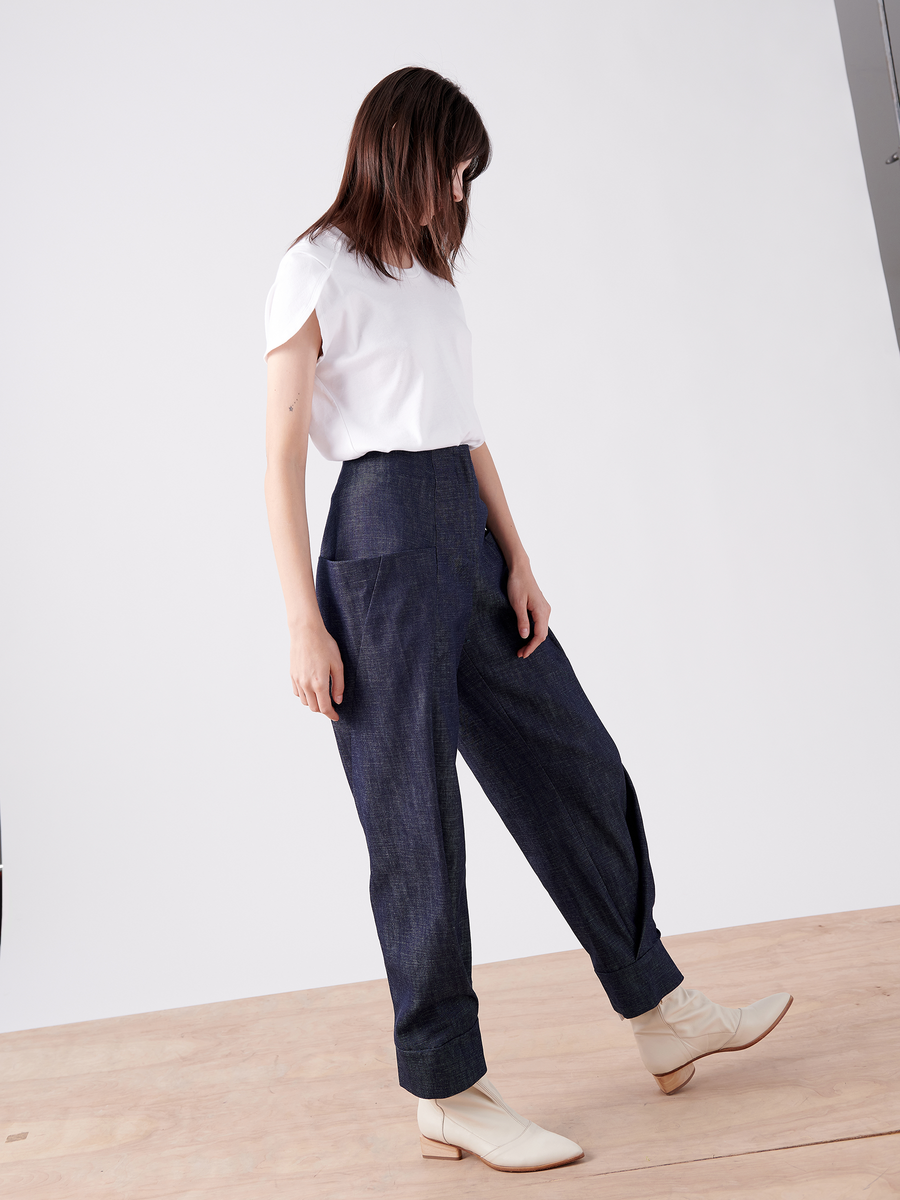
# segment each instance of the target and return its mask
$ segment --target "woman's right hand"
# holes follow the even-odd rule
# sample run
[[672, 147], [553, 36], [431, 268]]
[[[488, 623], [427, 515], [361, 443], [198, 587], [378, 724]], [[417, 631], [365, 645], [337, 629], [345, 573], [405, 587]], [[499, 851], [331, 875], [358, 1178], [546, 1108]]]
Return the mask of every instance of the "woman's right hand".
[[291, 638], [290, 653], [290, 671], [294, 694], [314, 712], [319, 712], [336, 722], [340, 719], [332, 704], [342, 703], [344, 684], [343, 664], [338, 646], [322, 622], [294, 632]]

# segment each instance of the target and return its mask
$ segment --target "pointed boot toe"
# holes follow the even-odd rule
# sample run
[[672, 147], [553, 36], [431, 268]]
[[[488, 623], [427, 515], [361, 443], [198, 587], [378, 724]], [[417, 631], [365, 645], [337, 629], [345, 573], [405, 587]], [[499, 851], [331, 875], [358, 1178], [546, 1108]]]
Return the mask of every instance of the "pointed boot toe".
[[720, 1049], [726, 1051], [746, 1049], [758, 1042], [774, 1029], [785, 1015], [793, 1002], [793, 997], [788, 993], [776, 993], [739, 1010], [741, 1015], [737, 1030], [727, 1044]]
[[563, 1136], [547, 1130], [530, 1121], [527, 1126], [517, 1138], [487, 1155], [482, 1160], [495, 1169], [507, 1171], [534, 1171], [565, 1165], [583, 1157], [584, 1152], [578, 1144]]
[[460, 1158], [463, 1150], [475, 1155], [493, 1169], [512, 1172], [541, 1170], [564, 1165], [582, 1158], [584, 1152], [578, 1144], [565, 1137], [546, 1130], [518, 1114], [504, 1101], [486, 1075], [466, 1091], [445, 1099], [419, 1099], [418, 1118], [423, 1157], [433, 1158]]

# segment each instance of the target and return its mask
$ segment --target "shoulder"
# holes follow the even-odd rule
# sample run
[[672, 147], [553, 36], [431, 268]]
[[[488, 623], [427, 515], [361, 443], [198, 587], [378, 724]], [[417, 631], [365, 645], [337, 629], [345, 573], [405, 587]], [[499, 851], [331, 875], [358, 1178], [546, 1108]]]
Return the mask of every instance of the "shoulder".
[[289, 248], [280, 261], [273, 284], [267, 297], [265, 314], [267, 353], [288, 340], [300, 329], [321, 300], [335, 263], [343, 250], [343, 238], [339, 233], [327, 230], [311, 238], [305, 237]]
[[276, 275], [276, 280], [307, 278], [322, 279], [334, 269], [335, 264], [345, 247], [343, 237], [338, 232], [328, 229], [317, 234], [312, 238], [307, 236], [296, 242], [289, 248], [280, 261]]

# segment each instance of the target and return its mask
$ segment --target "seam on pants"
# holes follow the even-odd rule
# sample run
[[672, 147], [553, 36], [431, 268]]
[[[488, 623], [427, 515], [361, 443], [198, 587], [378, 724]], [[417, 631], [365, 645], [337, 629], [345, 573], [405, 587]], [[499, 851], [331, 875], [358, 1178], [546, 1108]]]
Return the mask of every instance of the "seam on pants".
[[366, 610], [362, 620], [359, 645], [357, 649], [357, 674], [362, 661], [362, 651], [366, 640], [366, 636], [368, 629], [368, 615], [377, 591], [379, 581], [384, 559], [384, 555], [379, 556], [378, 566]]
[[432, 514], [433, 542], [435, 546], [437, 556], [438, 541], [437, 530], [437, 490], [438, 486], [437, 477], [437, 471], [435, 466], [433, 449], [430, 453], [430, 461], [432, 472], [433, 483], [432, 502]]
[[637, 958], [634, 963], [620, 968], [614, 968], [610, 970], [604, 969], [603, 974], [606, 976], [617, 974], [632, 969], [643, 961], [647, 956], [656, 951], [661, 939], [658, 935], [656, 939], [646, 951]]
[[[602, 874], [580, 830], [572, 818], [567, 803], [553, 782], [547, 774], [538, 756], [534, 755], [530, 744], [517, 727], [515, 722], [504, 705], [478, 667], [470, 652], [464, 648], [462, 652], [481, 680], [486, 690], [493, 700], [497, 708], [512, 729], [522, 746], [526, 749], [528, 757], [534, 763], [549, 788], [556, 797], [570, 824], [575, 831], [594, 869], [598, 879], [602, 881]], [[611, 973], [628, 969], [634, 963], [611, 969]]]
[[435, 1046], [421, 1049], [405, 1049], [395, 1043], [397, 1051], [406, 1056], [415, 1056], [441, 1052], [444, 1051], [455, 1042], [470, 1036], [473, 1031], [477, 1031], [479, 1027], [479, 1021], [477, 1016], [475, 1020], [463, 1033], [454, 1036], [446, 1041]]

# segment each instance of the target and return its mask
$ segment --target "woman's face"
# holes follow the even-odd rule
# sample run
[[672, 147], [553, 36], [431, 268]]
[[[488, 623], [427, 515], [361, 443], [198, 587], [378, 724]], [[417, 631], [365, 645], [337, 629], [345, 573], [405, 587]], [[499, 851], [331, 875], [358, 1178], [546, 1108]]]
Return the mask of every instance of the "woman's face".
[[[458, 203], [462, 201], [463, 197], [463, 193], [462, 176], [472, 160], [470, 159], [457, 164], [452, 177], [452, 194], [454, 202]], [[433, 215], [433, 211], [421, 218], [421, 224], [426, 226]]]
[[462, 201], [463, 195], [462, 177], [472, 160], [468, 159], [458, 164], [454, 172], [452, 182], [452, 192], [454, 201], [458, 203]]

